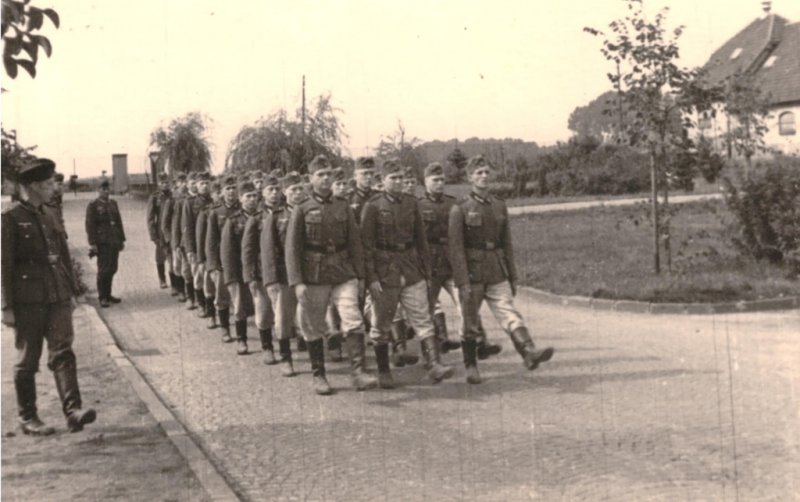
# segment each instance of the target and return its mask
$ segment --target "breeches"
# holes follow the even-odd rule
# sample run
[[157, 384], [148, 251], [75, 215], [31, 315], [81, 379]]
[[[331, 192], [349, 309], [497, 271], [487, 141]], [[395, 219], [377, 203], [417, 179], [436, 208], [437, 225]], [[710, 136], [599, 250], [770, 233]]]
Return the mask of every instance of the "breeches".
[[32, 377], [38, 370], [43, 346], [43, 340], [47, 340], [48, 354], [48, 369], [54, 370], [65, 365], [75, 363], [75, 356], [72, 350], [74, 335], [72, 320], [72, 307], [70, 301], [49, 304], [19, 304], [14, 306], [14, 310], [16, 326], [15, 345], [18, 352], [15, 367], [15, 375]]
[[470, 284], [471, 294], [468, 298], [461, 297], [462, 313], [464, 324], [462, 335], [464, 339], [478, 339], [482, 334], [482, 329], [479, 312], [483, 301], [487, 303], [499, 325], [509, 334], [518, 328], [525, 327], [522, 317], [516, 309], [514, 304], [512, 290], [507, 280], [499, 283], [489, 285], [485, 284]]
[[267, 293], [270, 300], [274, 317], [275, 335], [277, 339], [288, 339], [292, 337], [295, 320], [297, 312], [297, 300], [293, 290], [288, 285], [276, 283], [267, 286]]
[[307, 285], [305, 294], [298, 298], [298, 309], [302, 334], [307, 341], [313, 341], [323, 337], [327, 329], [326, 316], [328, 303], [334, 307], [340, 319], [341, 331], [345, 333], [356, 332], [363, 332], [364, 328], [363, 318], [359, 309], [358, 282], [356, 278], [337, 285]]
[[233, 317], [237, 321], [244, 321], [250, 316], [254, 314], [253, 298], [248, 287], [239, 281], [228, 283], [227, 287], [230, 297]]
[[259, 280], [254, 283], [250, 283], [249, 288], [254, 304], [255, 324], [259, 330], [264, 330], [269, 328], [274, 322], [274, 315], [271, 302], [263, 285]]
[[399, 303], [403, 308], [406, 320], [416, 332], [421, 340], [434, 335], [434, 330], [428, 302], [428, 295], [426, 282], [422, 280], [409, 286], [393, 287], [383, 286], [383, 293], [373, 298], [371, 339], [378, 343], [388, 343], [391, 339], [390, 330]]

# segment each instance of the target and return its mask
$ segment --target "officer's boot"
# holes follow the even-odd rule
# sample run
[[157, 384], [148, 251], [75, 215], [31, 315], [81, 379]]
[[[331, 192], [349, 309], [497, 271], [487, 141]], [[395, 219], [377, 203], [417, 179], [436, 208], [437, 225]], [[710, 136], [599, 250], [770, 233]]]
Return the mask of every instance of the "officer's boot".
[[160, 288], [165, 290], [168, 286], [166, 280], [165, 267], [164, 263], [157, 263], [157, 271], [159, 280]]
[[230, 330], [230, 309], [226, 308], [227, 309], [220, 309], [218, 313], [220, 324], [223, 330], [222, 341], [224, 343], [230, 343], [234, 341], [231, 335]]
[[267, 365], [274, 365], [278, 363], [274, 353], [273, 344], [273, 331], [272, 327], [267, 329], [259, 329], [259, 334], [261, 343], [262, 351], [264, 354], [263, 364]]
[[378, 383], [376, 378], [367, 371], [364, 340], [364, 334], [360, 332], [349, 332], [346, 336], [345, 341], [346, 347], [351, 364], [351, 373], [353, 386], [359, 391], [375, 388]]
[[107, 296], [106, 289], [106, 281], [103, 275], [98, 274], [96, 280], [96, 284], [98, 293], [98, 297], [99, 303], [101, 307], [106, 308], [110, 306]]
[[476, 340], [477, 342], [477, 355], [478, 359], [483, 360], [500, 353], [502, 349], [501, 345], [497, 344], [492, 344], [488, 342], [484, 331], [482, 325], [479, 325], [480, 334]]
[[197, 314], [199, 318], [206, 318], [206, 301], [205, 294], [202, 288], [198, 289], [195, 289], [195, 295], [197, 300], [198, 310]]
[[214, 303], [215, 297], [209, 295], [206, 299], [206, 316], [208, 320], [207, 325], [207, 329], [214, 329], [218, 327], [216, 317], [216, 309]]
[[376, 357], [376, 363], [378, 370], [378, 383], [381, 388], [386, 389], [391, 389], [395, 387], [395, 384], [391, 372], [389, 360], [389, 347], [387, 343], [383, 342], [376, 342], [374, 345], [374, 350]]
[[440, 344], [441, 354], [445, 354], [452, 350], [457, 350], [461, 348], [461, 343], [453, 340], [449, 340], [447, 330], [445, 314], [441, 312], [434, 314], [433, 321], [436, 336]]
[[189, 303], [187, 310], [192, 310], [196, 309], [196, 300], [195, 289], [192, 281], [188, 279], [188, 281], [184, 278], [186, 297]]
[[235, 323], [235, 327], [237, 342], [237, 355], [244, 355], [248, 354], [247, 335], [247, 320], [236, 320]]
[[281, 372], [282, 376], [287, 377], [295, 376], [293, 365], [291, 347], [291, 340], [287, 338], [285, 339], [279, 339], [279, 345]]
[[407, 329], [405, 320], [393, 321], [391, 328], [393, 341], [393, 347], [392, 362], [395, 367], [402, 367], [406, 365], [413, 365], [417, 363], [419, 359], [418, 356], [408, 352], [406, 343]]
[[477, 341], [474, 339], [467, 339], [463, 341], [462, 347], [463, 357], [466, 373], [466, 381], [471, 384], [478, 384], [483, 383], [477, 367]]
[[423, 356], [425, 360], [425, 366], [428, 371], [428, 375], [434, 383], [438, 383], [442, 380], [452, 377], [453, 373], [453, 369], [450, 365], [442, 365], [438, 347], [438, 342], [434, 336], [430, 336], [421, 340], [421, 345]]
[[326, 378], [324, 355], [324, 340], [320, 338], [310, 342], [307, 342], [307, 346], [312, 369], [314, 391], [319, 395], [328, 395], [332, 394], [332, 390]]
[[19, 416], [19, 426], [24, 435], [43, 436], [54, 434], [55, 430], [54, 428], [45, 424], [39, 419], [36, 406], [36, 387], [34, 373], [29, 374], [20, 372], [14, 375], [14, 381], [17, 399]]
[[342, 334], [338, 332], [334, 332], [328, 336], [327, 341], [327, 346], [329, 357], [332, 362], [340, 362], [343, 360], [342, 353]]
[[522, 356], [525, 367], [529, 370], [534, 370], [538, 367], [540, 363], [548, 361], [552, 358], [554, 351], [553, 347], [548, 347], [542, 350], [535, 349], [534, 344], [530, 336], [526, 327], [519, 327], [509, 334], [518, 353]]
[[187, 301], [186, 283], [185, 279], [181, 276], [176, 274], [177, 283], [178, 289], [178, 294], [177, 301], [182, 303]]
[[78, 432], [82, 430], [85, 425], [93, 423], [96, 418], [96, 411], [90, 408], [85, 410], [81, 409], [82, 403], [78, 384], [76, 368], [74, 362], [70, 361], [60, 365], [60, 366], [54, 370], [54, 374], [56, 385], [62, 404], [62, 410], [67, 420], [67, 424], [70, 432]]

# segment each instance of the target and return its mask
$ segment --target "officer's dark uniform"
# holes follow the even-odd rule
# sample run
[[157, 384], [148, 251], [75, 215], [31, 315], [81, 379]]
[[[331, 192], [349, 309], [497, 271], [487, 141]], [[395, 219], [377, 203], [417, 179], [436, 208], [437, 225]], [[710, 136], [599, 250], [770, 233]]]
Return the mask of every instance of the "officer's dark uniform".
[[[77, 379], [76, 360], [72, 347], [74, 337], [71, 300], [79, 291], [66, 241], [53, 217], [40, 206], [36, 207], [24, 200], [7, 207], [2, 214], [2, 311], [12, 310], [15, 318], [15, 345], [19, 354], [14, 369], [14, 381], [19, 411], [20, 424], [24, 433], [40, 435], [52, 434], [55, 430], [41, 423], [37, 415], [35, 374], [38, 370], [44, 339], [48, 346], [48, 368], [54, 373], [63, 411], [71, 431], [78, 431], [96, 419], [94, 409], [81, 410], [81, 398]], [[46, 159], [39, 159], [20, 170], [19, 179], [23, 186], [50, 179], [56, 164]]]
[[[85, 226], [89, 245], [97, 247], [97, 285], [98, 295], [101, 305], [107, 306], [107, 302], [117, 302], [120, 300], [112, 296], [113, 277], [118, 268], [118, 259], [120, 250], [124, 247], [125, 235], [120, 213], [116, 201], [110, 199], [104, 200], [98, 197], [87, 205], [86, 212]], [[100, 185], [108, 188], [108, 182], [104, 182]]]
[[[363, 208], [361, 232], [365, 253], [367, 284], [379, 283], [384, 292], [373, 296], [372, 329], [370, 335], [374, 342], [379, 374], [383, 386], [392, 386], [388, 355], [388, 345], [392, 323], [399, 302], [403, 307], [408, 321], [419, 336], [430, 378], [435, 382], [452, 376], [452, 368], [441, 364], [429, 307], [427, 282], [430, 277], [430, 258], [426, 235], [416, 198], [408, 194], [384, 192], [373, 197]], [[403, 168], [395, 160], [387, 160], [380, 169], [384, 177], [402, 172]]]
[[[220, 324], [223, 329], [223, 341], [228, 342], [233, 341], [230, 335], [229, 321], [230, 317], [230, 296], [225, 281], [220, 253], [220, 247], [223, 229], [227, 218], [241, 209], [238, 199], [229, 205], [221, 201], [208, 209], [208, 218], [205, 243], [206, 264], [208, 271], [212, 273], [212, 277], [215, 287], [215, 304]], [[230, 186], [235, 186], [236, 182], [234, 177], [230, 176], [225, 179], [223, 188]]]
[[[306, 285], [305, 293], [298, 297], [298, 304], [302, 333], [308, 343], [308, 350], [314, 378], [315, 392], [328, 395], [331, 391], [325, 376], [323, 337], [327, 329], [326, 316], [328, 303], [332, 302], [338, 312], [342, 329], [347, 335], [346, 339], [348, 348], [351, 352], [351, 361], [353, 382], [357, 389], [362, 390], [375, 386], [376, 380], [365, 371], [366, 359], [364, 353], [364, 323], [359, 307], [358, 280], [364, 277], [363, 251], [354, 215], [347, 201], [333, 197], [331, 193], [324, 195], [313, 191], [312, 196], [297, 206], [292, 213], [286, 239], [286, 263], [289, 286]], [[327, 159], [320, 154], [308, 165], [308, 172], [313, 176], [319, 171], [330, 172], [332, 167]]]
[[[522, 318], [513, 303], [513, 286], [516, 282], [516, 273], [508, 213], [505, 203], [492, 195], [482, 196], [473, 191], [452, 207], [449, 219], [449, 235], [450, 257], [455, 282], [460, 292], [464, 324], [463, 337], [464, 341], [463, 354], [469, 383], [481, 382], [477, 369], [477, 339], [481, 334], [479, 312], [482, 302], [486, 301], [498, 322], [509, 335], [529, 370], [534, 370], [540, 362], [551, 359], [554, 349], [536, 350]], [[471, 158], [467, 168], [470, 173], [488, 165], [481, 155]], [[470, 291], [469, 295], [463, 294], [467, 286]]]
[[[149, 197], [146, 210], [147, 226], [149, 235], [151, 240], [155, 245], [155, 258], [158, 277], [162, 288], [167, 287], [166, 272], [165, 264], [170, 257], [168, 240], [164, 236], [161, 229], [160, 221], [164, 204], [169, 204], [171, 197], [171, 191], [167, 188], [154, 193]], [[171, 287], [175, 288], [174, 282]], [[170, 272], [172, 267], [170, 263]], [[172, 273], [169, 278], [172, 279]], [[161, 181], [165, 181], [162, 177]]]

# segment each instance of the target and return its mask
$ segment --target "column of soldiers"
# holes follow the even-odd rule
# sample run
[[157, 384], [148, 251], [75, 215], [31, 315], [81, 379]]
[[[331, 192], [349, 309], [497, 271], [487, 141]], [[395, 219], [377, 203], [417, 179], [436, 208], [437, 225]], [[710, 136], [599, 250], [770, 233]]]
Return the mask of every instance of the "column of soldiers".
[[[470, 159], [466, 169], [473, 190], [460, 201], [444, 193], [444, 172], [439, 162], [428, 165], [424, 172], [425, 194], [415, 198], [417, 177], [395, 160], [384, 161], [378, 173], [373, 158], [358, 158], [352, 180], [321, 155], [307, 165], [307, 179], [294, 173], [254, 173], [212, 181], [207, 172], [177, 176], [171, 189], [165, 177], [148, 203], [148, 228], [156, 249], [156, 265], [161, 288], [167, 288], [167, 270], [173, 295], [208, 320], [208, 329], [222, 329], [222, 342], [237, 342], [236, 354], [249, 354], [248, 319], [254, 317], [265, 365], [280, 364], [283, 377], [296, 376], [291, 340], [298, 337], [298, 350], [308, 350], [314, 392], [323, 396], [333, 393], [326, 376], [326, 346], [330, 361], [341, 361], [343, 347], [350, 362], [352, 385], [358, 390], [395, 387], [391, 366], [413, 365], [420, 359], [407, 349], [409, 340], [417, 337], [428, 377], [434, 384], [453, 376], [454, 368], [443, 363], [440, 355], [462, 348], [467, 383], [481, 383], [477, 362], [500, 352], [500, 345], [488, 343], [478, 313], [484, 301], [512, 342], [530, 371], [553, 356], [553, 348], [537, 349], [513, 301], [516, 291], [516, 273], [507, 208], [503, 202], [489, 194], [490, 167], [481, 155]], [[460, 341], [450, 339], [438, 296], [443, 289], [452, 297], [461, 318]], [[377, 366], [377, 376], [367, 369], [366, 347], [373, 349]]]

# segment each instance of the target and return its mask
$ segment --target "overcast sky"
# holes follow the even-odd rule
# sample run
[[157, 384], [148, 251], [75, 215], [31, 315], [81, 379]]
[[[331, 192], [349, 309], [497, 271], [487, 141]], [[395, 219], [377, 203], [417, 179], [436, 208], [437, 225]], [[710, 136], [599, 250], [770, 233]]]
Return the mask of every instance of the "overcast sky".
[[[63, 22], [58, 31], [46, 22], [44, 32], [53, 41], [53, 57], [40, 60], [35, 81], [22, 70], [16, 80], [3, 79], [3, 127], [17, 129], [20, 142], [39, 145], [38, 154], [55, 159], [63, 173], [72, 173], [74, 160], [79, 176], [93, 176], [110, 167], [112, 153], [128, 153], [130, 172], [143, 172], [151, 129], [189, 111], [201, 111], [213, 119], [214, 172], [221, 171], [228, 144], [239, 128], [282, 107], [293, 111], [300, 103], [301, 76], [306, 74], [308, 98], [330, 90], [349, 135], [345, 145], [351, 155], [364, 155], [402, 120], [409, 134], [425, 140], [478, 137], [512, 137], [548, 144], [568, 138], [567, 120], [571, 111], [609, 88], [605, 75], [608, 68], [599, 51], [600, 41], [582, 32], [584, 26], [603, 28], [626, 12], [622, 0], [524, 1], [370, 1], [156, 0], [33, 0], [38, 7], [54, 6]], [[687, 26], [681, 42], [683, 65], [703, 65], [713, 50], [762, 14], [761, 0], [645, 0], [649, 11], [670, 5], [669, 23]], [[793, 21], [800, 21], [800, 0], [774, 0], [773, 11]]]

